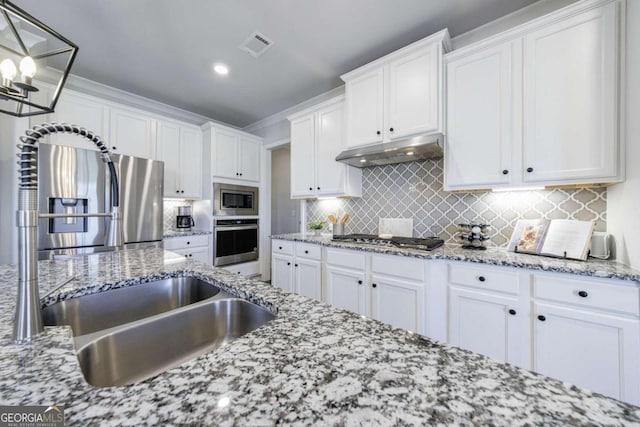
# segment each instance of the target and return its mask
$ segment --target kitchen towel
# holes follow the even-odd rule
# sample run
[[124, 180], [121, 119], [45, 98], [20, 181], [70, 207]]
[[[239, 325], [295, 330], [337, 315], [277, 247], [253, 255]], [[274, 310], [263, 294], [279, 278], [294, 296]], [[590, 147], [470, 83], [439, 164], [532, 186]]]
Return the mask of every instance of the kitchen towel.
[[413, 218], [379, 218], [378, 235], [386, 234], [390, 234], [394, 236], [403, 237], [412, 237], [413, 233]]

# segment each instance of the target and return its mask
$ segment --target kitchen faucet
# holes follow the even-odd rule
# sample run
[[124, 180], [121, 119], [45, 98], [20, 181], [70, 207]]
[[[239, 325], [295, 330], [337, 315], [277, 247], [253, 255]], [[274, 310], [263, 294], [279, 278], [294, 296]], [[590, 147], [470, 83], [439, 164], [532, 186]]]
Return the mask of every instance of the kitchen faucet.
[[[45, 124], [28, 129], [20, 139], [19, 150], [19, 178], [17, 224], [19, 230], [18, 241], [18, 292], [13, 337], [17, 344], [26, 343], [44, 331], [42, 319], [39, 293], [36, 245], [38, 218], [110, 217], [105, 244], [105, 246], [116, 247], [122, 246], [124, 240], [119, 205], [119, 186], [115, 167], [109, 155], [109, 150], [101, 138], [92, 132], [80, 127], [64, 123], [58, 124]], [[102, 160], [106, 163], [109, 170], [111, 187], [112, 205], [110, 213], [90, 213], [54, 214], [38, 212], [38, 194], [37, 140], [54, 133], [71, 133], [88, 139], [96, 145], [101, 153]]]

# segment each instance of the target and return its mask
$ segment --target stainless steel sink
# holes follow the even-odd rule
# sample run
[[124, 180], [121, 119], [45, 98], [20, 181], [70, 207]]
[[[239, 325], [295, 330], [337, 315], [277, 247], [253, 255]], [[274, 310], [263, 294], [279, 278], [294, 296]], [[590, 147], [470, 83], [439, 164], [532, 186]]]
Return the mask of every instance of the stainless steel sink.
[[[187, 277], [171, 278], [117, 289], [64, 301], [48, 306], [42, 310], [44, 326], [70, 325], [76, 337], [107, 329], [186, 306], [215, 296], [220, 294], [220, 289], [211, 284], [195, 278]], [[223, 293], [226, 298], [230, 295]]]
[[259, 306], [238, 298], [213, 300], [130, 324], [92, 341], [78, 349], [78, 358], [85, 378], [89, 384], [98, 387], [118, 386], [131, 384], [151, 377], [168, 369], [225, 344], [261, 326], [275, 318], [273, 314]]

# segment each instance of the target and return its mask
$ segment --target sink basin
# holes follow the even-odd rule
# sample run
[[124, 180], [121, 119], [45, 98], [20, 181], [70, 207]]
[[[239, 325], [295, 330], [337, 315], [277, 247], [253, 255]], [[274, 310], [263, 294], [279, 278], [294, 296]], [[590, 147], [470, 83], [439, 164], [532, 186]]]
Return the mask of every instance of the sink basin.
[[138, 320], [189, 305], [215, 296], [220, 293], [220, 289], [211, 284], [195, 278], [187, 277], [180, 277], [166, 279], [85, 296], [60, 302], [47, 307], [42, 310], [44, 326], [70, 325], [73, 331], [74, 336], [80, 336]]
[[131, 384], [146, 379], [223, 345], [261, 326], [275, 318], [273, 314], [259, 306], [238, 298], [230, 298], [205, 302], [176, 311], [132, 323], [90, 342], [79, 349], [77, 355], [85, 378], [89, 384], [98, 387], [119, 386]]

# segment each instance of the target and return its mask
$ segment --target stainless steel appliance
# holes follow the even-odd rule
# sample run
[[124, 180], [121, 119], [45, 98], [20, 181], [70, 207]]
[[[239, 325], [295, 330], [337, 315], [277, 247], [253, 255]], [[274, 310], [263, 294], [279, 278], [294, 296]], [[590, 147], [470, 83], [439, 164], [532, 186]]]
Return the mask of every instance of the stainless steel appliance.
[[259, 235], [258, 219], [217, 219], [214, 225], [214, 237], [213, 262], [215, 266], [221, 266], [250, 261], [258, 259], [259, 255], [258, 247]]
[[192, 213], [192, 206], [178, 206], [178, 213], [176, 217], [176, 229], [180, 231], [189, 231], [195, 224]]
[[[38, 201], [42, 211], [51, 214], [84, 214], [90, 212], [104, 212], [110, 204], [111, 192], [106, 188], [109, 184], [109, 173], [101, 156], [101, 152], [51, 144], [40, 144], [38, 152], [38, 177], [40, 185], [38, 189]], [[163, 230], [162, 215], [164, 162], [115, 154], [110, 154], [119, 178], [120, 200], [125, 248], [152, 246], [161, 246]], [[73, 217], [69, 218], [40, 218], [38, 225], [38, 258], [42, 259], [83, 254], [113, 249], [104, 246], [107, 221], [100, 217]]]
[[213, 216], [220, 216], [258, 215], [258, 203], [259, 189], [255, 187], [218, 183], [213, 183]]
[[349, 235], [335, 236], [334, 235], [332, 240], [337, 241], [351, 242], [384, 246], [391, 246], [400, 248], [430, 251], [442, 246], [444, 244], [444, 240], [434, 237], [421, 238], [405, 237], [399, 237], [395, 236], [388, 239], [382, 238], [376, 235], [358, 234], [347, 234]]

